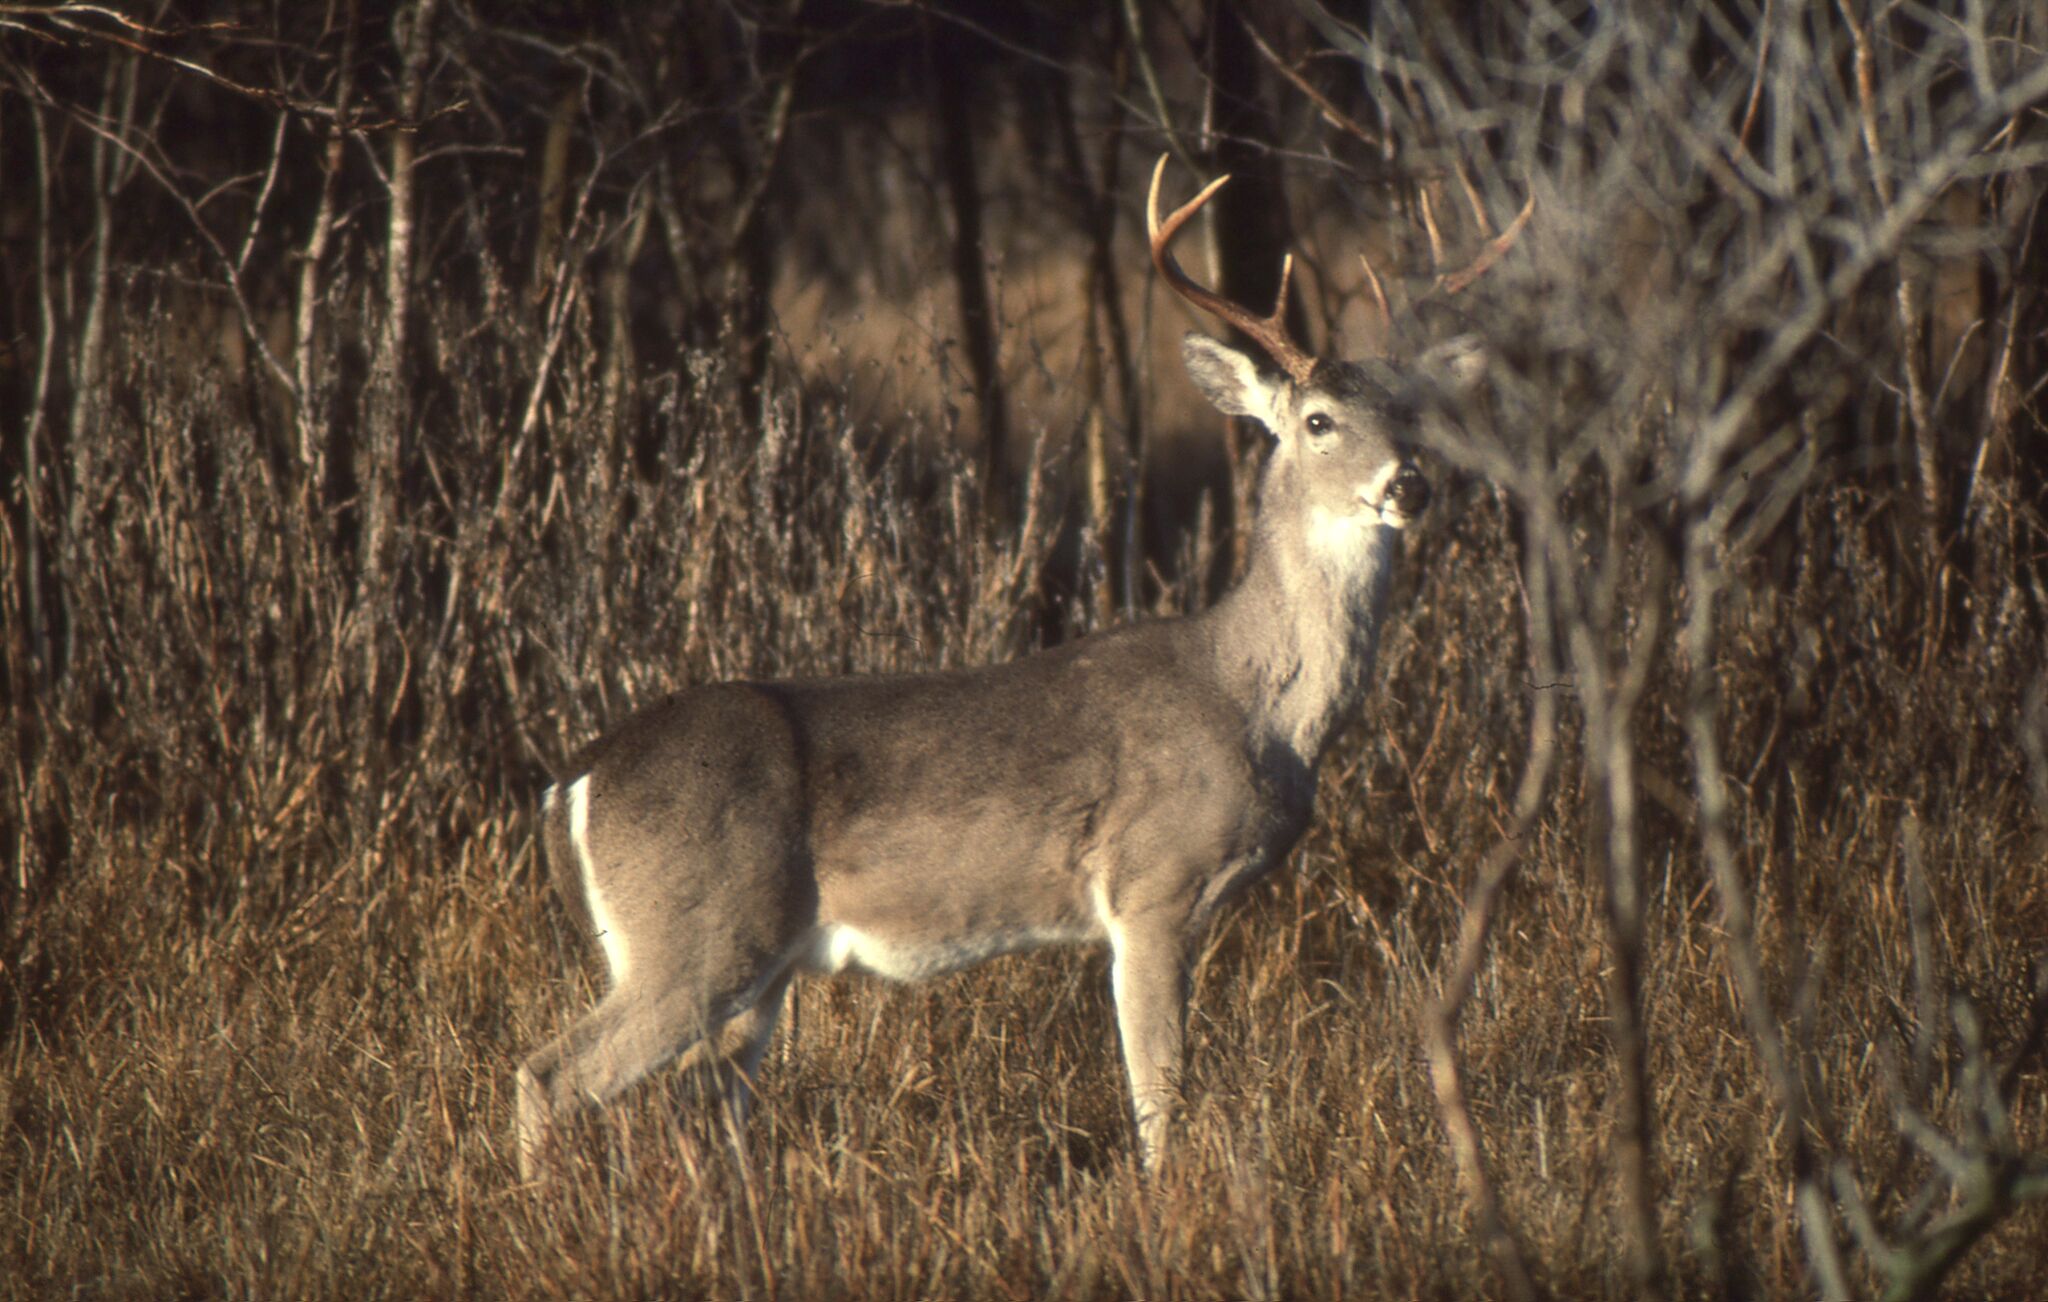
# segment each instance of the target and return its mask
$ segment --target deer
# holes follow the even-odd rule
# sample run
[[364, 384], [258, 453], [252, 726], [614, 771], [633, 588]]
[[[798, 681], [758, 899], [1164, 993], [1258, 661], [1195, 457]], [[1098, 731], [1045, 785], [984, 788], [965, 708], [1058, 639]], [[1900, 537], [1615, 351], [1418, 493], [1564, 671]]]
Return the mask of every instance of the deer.
[[535, 1180], [558, 1122], [607, 1102], [668, 1063], [713, 1064], [731, 1140], [738, 1146], [757, 1072], [793, 979], [854, 970], [909, 983], [1040, 946], [1104, 946], [1142, 1166], [1160, 1168], [1180, 1094], [1184, 1021], [1197, 945], [1220, 908], [1287, 858], [1310, 824], [1323, 752], [1363, 699], [1404, 529], [1424, 511], [1432, 492], [1414, 457], [1424, 417], [1446, 411], [1483, 371], [1483, 349], [1462, 338], [1408, 362], [1315, 358], [1293, 341], [1285, 324], [1289, 255], [1274, 310], [1264, 318], [1193, 281], [1170, 251], [1176, 236], [1230, 178], [1220, 176], [1162, 221], [1160, 158], [1146, 202], [1151, 262], [1176, 294], [1247, 337], [1271, 362], [1199, 332], [1183, 340], [1186, 373], [1219, 411], [1258, 422], [1271, 436], [1242, 579], [1202, 612], [1123, 624], [1006, 663], [940, 672], [697, 685], [650, 704], [586, 748], [542, 799], [541, 836], [560, 897], [602, 952], [610, 985], [594, 1009], [524, 1061], [516, 1075], [516, 1150], [523, 1180]]

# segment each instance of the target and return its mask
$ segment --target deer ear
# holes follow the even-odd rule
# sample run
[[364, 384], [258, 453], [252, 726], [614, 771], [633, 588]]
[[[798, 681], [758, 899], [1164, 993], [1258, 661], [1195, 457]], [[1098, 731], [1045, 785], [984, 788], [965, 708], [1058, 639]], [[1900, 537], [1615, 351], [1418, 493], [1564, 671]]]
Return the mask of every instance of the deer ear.
[[1227, 414], [1260, 420], [1271, 430], [1275, 428], [1273, 414], [1277, 381], [1263, 373], [1249, 355], [1202, 334], [1192, 333], [1185, 337], [1182, 347], [1184, 364], [1192, 380], [1218, 409]]
[[1417, 368], [1448, 394], [1459, 397], [1469, 394], [1482, 379], [1490, 363], [1490, 355], [1483, 341], [1477, 335], [1463, 334], [1432, 347], [1423, 353], [1417, 361]]

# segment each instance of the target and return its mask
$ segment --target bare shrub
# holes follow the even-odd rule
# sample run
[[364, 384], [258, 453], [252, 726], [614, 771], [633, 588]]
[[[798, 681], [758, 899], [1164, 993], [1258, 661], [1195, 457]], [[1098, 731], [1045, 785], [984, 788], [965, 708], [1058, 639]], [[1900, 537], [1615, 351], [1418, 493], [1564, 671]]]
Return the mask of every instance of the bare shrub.
[[[146, 25], [100, 6], [0, 7], [0, 1293], [1559, 1296], [2042, 1292], [2048, 734], [2040, 395], [2047, 364], [2039, 15], [2008, 5], [1688, 5], [1641, 11], [1367, 6], [1351, 28], [1317, 6], [679, 7], [530, 26], [463, 5], [172, 9]], [[1204, 165], [1228, 152], [1214, 126], [1268, 123], [1229, 140], [1285, 191], [1230, 188], [1293, 219], [1317, 328], [1380, 331], [1372, 278], [1424, 332], [1477, 331], [1502, 364], [1465, 437], [1444, 439], [1444, 504], [1411, 542], [1367, 711], [1324, 773], [1324, 801], [1295, 867], [1217, 931], [1199, 965], [1186, 1159], [1147, 1183], [1130, 1161], [1099, 959], [1013, 961], [918, 990], [805, 990], [769, 1068], [748, 1179], [686, 1079], [634, 1101], [545, 1201], [516, 1190], [505, 1150], [517, 1049], [557, 1026], [586, 996], [579, 950], [534, 867], [530, 810], [550, 765], [670, 685], [1003, 659], [1104, 613], [1170, 607], [1211, 587], [1230, 500], [1141, 501], [1183, 467], [1146, 442], [1170, 377], [1133, 277], [1087, 270], [1131, 236], [1156, 140]], [[798, 369], [769, 307], [821, 265], [866, 285], [855, 250], [910, 230], [888, 266], [970, 272], [928, 233], [956, 228], [926, 159], [918, 24], [958, 22], [997, 134], [992, 248], [1053, 247], [1071, 222], [1076, 269], [1029, 268], [1031, 284], [1079, 286], [1061, 421], [1003, 485], [951, 439], [975, 410], [958, 371], [920, 415], [873, 406], [870, 379]], [[1465, 264], [1535, 198], [1524, 231], [1486, 280], [1460, 295], [1432, 274]], [[896, 163], [846, 190], [805, 184], [836, 139]], [[410, 243], [393, 240], [395, 134], [413, 134]], [[1034, 429], [1027, 386], [1009, 388], [1009, 431]], [[953, 286], [921, 283], [888, 302], [944, 302]]]

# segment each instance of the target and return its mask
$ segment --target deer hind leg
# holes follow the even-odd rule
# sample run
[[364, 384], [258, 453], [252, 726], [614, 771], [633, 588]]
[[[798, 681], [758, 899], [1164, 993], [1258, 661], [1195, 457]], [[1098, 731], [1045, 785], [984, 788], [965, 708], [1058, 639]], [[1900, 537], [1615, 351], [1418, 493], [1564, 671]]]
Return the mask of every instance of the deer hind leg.
[[[560, 1037], [526, 1059], [517, 1076], [517, 1149], [522, 1179], [535, 1179], [556, 1123], [563, 1118], [607, 1102], [682, 1054], [688, 1063], [703, 1057], [709, 1042], [730, 1038], [726, 1024], [737, 1010], [741, 1017], [755, 1018], [764, 987], [780, 991], [787, 974], [778, 968], [764, 978], [734, 983], [706, 998], [704, 982], [679, 979], [656, 984], [639, 976], [617, 988]], [[764, 1045], [773, 1024], [772, 1014], [763, 1028], [750, 1021], [742, 1029]]]
[[760, 1067], [777, 1025], [795, 972], [793, 964], [774, 979], [758, 999], [726, 1023], [718, 1037], [720, 1058], [717, 1066], [719, 1090], [728, 1138], [736, 1153], [746, 1155], [745, 1127], [754, 1097]]
[[535, 1179], [557, 1123], [564, 1118], [609, 1100], [684, 1050], [701, 1035], [701, 1015], [672, 1006], [675, 1001], [651, 997], [642, 986], [616, 988], [569, 1030], [525, 1060], [516, 1078], [517, 1149], [522, 1179]]

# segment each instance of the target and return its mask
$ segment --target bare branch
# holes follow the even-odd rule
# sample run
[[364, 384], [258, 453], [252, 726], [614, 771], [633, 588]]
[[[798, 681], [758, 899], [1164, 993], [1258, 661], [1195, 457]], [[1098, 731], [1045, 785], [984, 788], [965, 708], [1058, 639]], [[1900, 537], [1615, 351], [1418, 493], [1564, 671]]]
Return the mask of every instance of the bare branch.
[[1895, 254], [1902, 240], [1942, 193], [1970, 166], [1982, 143], [2016, 113], [2048, 97], [2048, 62], [2041, 62], [1971, 112], [1946, 135], [1874, 225], [1851, 235], [1848, 255], [1817, 292], [1807, 296], [1774, 333], [1762, 356], [1749, 366], [1733, 390], [1703, 422], [1681, 473], [1686, 498], [1697, 503], [1710, 495], [1720, 465], [1763, 396], [1814, 338], [1836, 307], [1861, 285], [1865, 277]]
[[[1469, 1105], [1457, 1043], [1457, 1024], [1485, 959], [1500, 900], [1533, 833], [1558, 760], [1556, 630], [1546, 547], [1533, 548], [1527, 577], [1531, 683], [1529, 737], [1508, 829], [1477, 870], [1462, 912], [1451, 967], [1423, 1019], [1423, 1038], [1439, 1110], [1468, 1199], [1480, 1224], [1480, 1232], [1509, 1292], [1518, 1298], [1534, 1298], [1538, 1291], [1507, 1221], [1487, 1169], [1483, 1144]], [[1538, 516], [1530, 522], [1532, 531], [1543, 536], [1556, 525], [1538, 497]]]
[[1293, 67], [1279, 56], [1248, 19], [1243, 23], [1247, 33], [1257, 49], [1273, 69], [1315, 106], [1326, 122], [1375, 149], [1384, 148], [1387, 142], [1382, 135], [1359, 123], [1341, 110]]
[[[173, 39], [194, 32], [238, 31], [240, 25], [226, 21], [161, 28], [150, 26], [106, 6], [65, 2], [54, 6], [0, 4], [0, 16], [16, 20], [5, 25], [34, 34], [47, 35], [23, 20], [33, 20], [83, 40], [106, 44], [140, 54], [199, 77], [223, 89], [262, 102], [300, 118], [331, 123], [337, 129], [350, 132], [370, 132], [394, 129], [411, 131], [444, 116], [466, 110], [468, 102], [459, 100], [438, 106], [430, 112], [372, 117], [337, 106], [292, 96], [276, 90], [240, 82], [196, 60], [165, 51], [147, 42]], [[112, 23], [123, 31], [91, 26], [79, 19], [97, 19]]]

